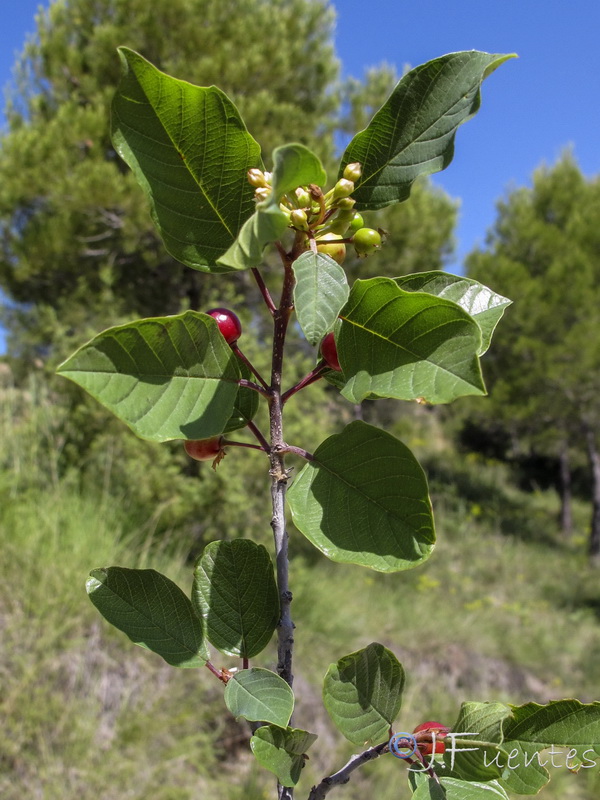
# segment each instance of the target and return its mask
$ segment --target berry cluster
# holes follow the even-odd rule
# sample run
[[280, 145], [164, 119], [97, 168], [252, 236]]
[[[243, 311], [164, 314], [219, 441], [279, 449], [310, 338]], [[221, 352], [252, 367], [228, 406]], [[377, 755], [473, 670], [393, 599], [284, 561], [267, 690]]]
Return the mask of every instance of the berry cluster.
[[[382, 246], [382, 231], [366, 227], [362, 216], [353, 210], [356, 201], [351, 196], [362, 173], [361, 165], [356, 162], [346, 165], [342, 176], [330, 191], [324, 194], [320, 187], [314, 185], [298, 187], [294, 192], [286, 195], [280, 199], [280, 209], [289, 218], [289, 227], [296, 231], [307, 234], [307, 249], [310, 240], [314, 240], [317, 252], [328, 255], [341, 265], [346, 258], [346, 244], [351, 243], [359, 257], [367, 257]], [[259, 203], [264, 201], [272, 194], [271, 173], [252, 168], [248, 173], [248, 181], [255, 189], [255, 198]]]

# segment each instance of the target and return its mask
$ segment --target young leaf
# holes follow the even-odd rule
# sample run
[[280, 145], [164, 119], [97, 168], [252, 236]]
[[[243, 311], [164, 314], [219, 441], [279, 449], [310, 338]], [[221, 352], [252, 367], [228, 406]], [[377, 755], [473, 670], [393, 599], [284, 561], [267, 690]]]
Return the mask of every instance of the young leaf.
[[404, 290], [409, 291], [425, 292], [454, 302], [466, 311], [479, 325], [482, 335], [482, 343], [477, 355], [482, 356], [489, 347], [493, 333], [505, 310], [513, 302], [496, 293], [477, 281], [442, 271], [431, 271], [395, 278], [396, 283]]
[[380, 743], [389, 737], [389, 730], [400, 709], [405, 678], [404, 671], [394, 654], [378, 643], [372, 643], [365, 648], [341, 658], [336, 664], [331, 664], [324, 679], [323, 694], [324, 704], [332, 720], [340, 732], [355, 745], [367, 745]]
[[272, 192], [266, 200], [257, 204], [255, 214], [247, 220], [235, 241], [225, 254], [218, 259], [218, 264], [229, 269], [248, 269], [256, 266], [261, 262], [263, 250], [267, 244], [277, 241], [286, 229], [289, 223], [288, 216], [280, 210], [279, 204], [282, 196], [300, 185], [313, 183], [320, 184], [325, 182], [327, 176], [318, 158], [307, 148], [300, 144], [289, 144], [276, 148], [273, 152]]
[[273, 151], [272, 196], [271, 202], [279, 202], [283, 195], [292, 192], [296, 187], [312, 184], [321, 186], [326, 183], [327, 175], [318, 157], [302, 144], [292, 143], [278, 147]]
[[236, 673], [227, 683], [224, 695], [225, 702], [230, 712], [236, 717], [242, 717], [251, 721], [259, 721], [276, 725], [283, 728], [287, 727], [293, 710], [294, 698], [292, 691], [288, 684], [274, 672], [260, 668], [249, 668]]
[[229, 541], [216, 541], [207, 545], [195, 568], [192, 601], [199, 614], [205, 621], [207, 637], [211, 644], [222, 652], [244, 658], [250, 658], [261, 652], [267, 645], [276, 627], [279, 617], [279, 599], [271, 559], [265, 547], [244, 539]]
[[291, 787], [296, 785], [305, 762], [305, 752], [316, 740], [317, 736], [302, 729], [282, 728], [271, 725], [264, 725], [256, 730], [250, 741], [250, 746], [255, 757], [262, 766], [276, 775], [279, 782], [282, 786]]
[[415, 178], [442, 170], [448, 166], [453, 158], [455, 134], [458, 126], [475, 115], [480, 105], [480, 86], [484, 79], [513, 55], [490, 54], [476, 51], [465, 51], [446, 55], [424, 64], [408, 72], [399, 82], [386, 102], [373, 118], [366, 129], [356, 135], [348, 146], [342, 158], [339, 174], [340, 178], [347, 163], [358, 162], [362, 165], [362, 173], [352, 194], [356, 201], [355, 210], [373, 210], [407, 199]]
[[83, 346], [58, 367], [57, 372], [81, 386], [126, 424], [140, 437], [159, 442], [174, 439], [200, 440], [222, 433], [232, 414], [238, 391], [239, 369], [236, 357], [223, 339], [213, 318], [205, 314], [188, 311], [181, 315], [147, 319], [108, 329]]
[[349, 295], [349, 288], [344, 270], [329, 255], [306, 251], [292, 265], [296, 281], [294, 292], [294, 305], [300, 326], [309, 343], [314, 346], [318, 344], [326, 333], [331, 330]]
[[266, 201], [256, 205], [256, 211], [244, 224], [237, 238], [224, 255], [219, 258], [218, 265], [232, 269], [242, 270], [254, 267], [261, 263], [263, 251], [266, 245], [279, 240], [289, 224], [288, 218], [278, 206]]
[[406, 292], [391, 279], [379, 277], [366, 280], [357, 280], [352, 287], [348, 302], [340, 314], [342, 322], [337, 339], [339, 361], [347, 382], [341, 393], [351, 402], [358, 403], [370, 396], [426, 401], [430, 403], [448, 403], [461, 396], [486, 394], [478, 357], [481, 344], [481, 333], [478, 325], [464, 310], [452, 302], [420, 292]]
[[170, 665], [185, 668], [202, 667], [208, 659], [201, 621], [194, 612], [190, 600], [176, 584], [165, 576], [151, 569], [144, 570], [110, 567], [92, 571], [86, 583], [86, 589], [91, 601], [108, 622], [126, 634], [133, 642], [158, 654]]
[[253, 189], [246, 180], [249, 168], [262, 167], [259, 145], [249, 134], [235, 106], [223, 92], [215, 87], [198, 87], [164, 74], [133, 50], [122, 47], [118, 49], [122, 67], [122, 78], [112, 105], [112, 139], [116, 150], [131, 168], [150, 202], [152, 216], [167, 249], [173, 257], [192, 268], [208, 272], [223, 272], [227, 268], [215, 266], [217, 259], [230, 247], [244, 223], [254, 211]]
[[425, 474], [410, 450], [392, 435], [361, 421], [356, 421], [323, 442], [295, 480], [287, 495], [295, 525], [317, 548], [333, 561], [356, 564], [384, 572], [393, 572], [413, 567], [428, 559], [435, 542], [433, 518]]

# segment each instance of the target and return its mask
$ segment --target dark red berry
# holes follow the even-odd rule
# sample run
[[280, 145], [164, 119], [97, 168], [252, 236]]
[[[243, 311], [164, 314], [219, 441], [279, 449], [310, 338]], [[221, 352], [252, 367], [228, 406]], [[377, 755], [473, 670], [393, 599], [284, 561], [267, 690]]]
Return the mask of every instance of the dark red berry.
[[341, 367], [339, 362], [335, 340], [333, 332], [329, 332], [322, 340], [320, 348], [322, 356], [330, 368], [336, 371], [341, 371]]
[[184, 448], [187, 454], [192, 458], [199, 461], [206, 461], [213, 460], [219, 456], [223, 450], [222, 445], [223, 436], [216, 436], [211, 438], [202, 440], [186, 440], [184, 443]]
[[242, 331], [242, 327], [239, 319], [234, 312], [226, 308], [218, 307], [205, 312], [215, 319], [218, 325], [220, 331], [228, 344], [232, 345], [240, 338]]

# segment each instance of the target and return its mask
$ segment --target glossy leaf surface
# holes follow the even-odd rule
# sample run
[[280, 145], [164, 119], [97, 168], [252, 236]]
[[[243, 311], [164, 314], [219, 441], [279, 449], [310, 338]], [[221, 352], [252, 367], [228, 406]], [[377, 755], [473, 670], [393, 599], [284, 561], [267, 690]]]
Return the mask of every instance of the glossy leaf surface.
[[347, 163], [358, 162], [362, 165], [362, 174], [352, 195], [356, 200], [355, 210], [374, 210], [406, 199], [409, 195], [412, 184], [419, 175], [426, 175], [445, 169], [453, 159], [455, 134], [459, 125], [473, 117], [480, 107], [480, 87], [483, 80], [512, 55], [491, 54], [475, 51], [466, 51], [449, 54], [428, 62], [408, 72], [399, 82], [390, 96], [365, 129], [353, 138], [342, 157], [339, 174], [340, 178]]
[[425, 292], [452, 301], [461, 307], [476, 321], [480, 328], [482, 336], [482, 343], [478, 354], [483, 355], [489, 347], [493, 333], [505, 310], [513, 302], [496, 293], [477, 281], [442, 271], [432, 271], [404, 276], [395, 279], [396, 283], [404, 290]]
[[198, 87], [166, 75], [137, 53], [122, 46], [119, 50], [122, 68], [122, 78], [112, 105], [112, 139], [116, 150], [131, 168], [150, 202], [152, 216], [167, 249], [173, 257], [192, 268], [209, 272], [223, 272], [224, 266], [216, 267], [217, 259], [230, 247], [244, 223], [254, 212], [253, 188], [247, 183], [247, 170], [262, 166], [259, 145], [249, 134], [235, 106], [223, 92], [215, 87]]
[[435, 543], [433, 518], [425, 474], [410, 450], [393, 436], [360, 420], [347, 425], [343, 431], [328, 438], [317, 448], [313, 459], [303, 469], [288, 492], [288, 499], [295, 525], [317, 548], [333, 561], [353, 563], [384, 572], [393, 572], [414, 567], [428, 558]]
[[348, 302], [340, 314], [342, 322], [337, 339], [339, 361], [347, 382], [341, 393], [351, 402], [358, 403], [370, 396], [426, 401], [433, 404], [450, 402], [460, 396], [485, 393], [478, 356], [481, 345], [480, 327], [465, 311], [453, 302], [424, 293], [403, 291], [392, 279], [381, 277], [365, 280], [357, 280], [352, 287]]
[[201, 622], [192, 609], [191, 601], [175, 583], [165, 576], [151, 569], [144, 570], [110, 567], [92, 571], [86, 583], [86, 589], [91, 601], [106, 620], [123, 632], [135, 643], [158, 654], [170, 665], [187, 668], [204, 666], [208, 658]]
[[140, 437], [158, 442], [173, 439], [201, 440], [222, 433], [230, 419], [236, 402], [240, 373], [236, 358], [220, 333], [215, 321], [208, 315], [189, 311], [177, 316], [146, 319], [109, 329], [100, 334], [78, 350], [57, 369], [58, 373], [80, 385], [133, 430]]

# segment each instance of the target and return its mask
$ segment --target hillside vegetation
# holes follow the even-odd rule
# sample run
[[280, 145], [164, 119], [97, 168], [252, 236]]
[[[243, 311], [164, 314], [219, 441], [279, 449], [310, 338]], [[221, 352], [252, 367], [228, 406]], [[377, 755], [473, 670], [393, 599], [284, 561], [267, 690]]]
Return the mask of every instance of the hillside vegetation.
[[[272, 787], [247, 753], [248, 729], [227, 715], [221, 700], [221, 685], [205, 671], [174, 670], [109, 627], [87, 600], [83, 584], [90, 568], [113, 564], [161, 569], [187, 591], [191, 580], [190, 546], [198, 537], [197, 520], [158, 535], [153, 504], [129, 506], [126, 494], [117, 495], [108, 467], [103, 480], [81, 482], [75, 469], [63, 473], [57, 409], [38, 378], [25, 391], [4, 387], [1, 399], [0, 541], [4, 568], [0, 592], [0, 622], [3, 644], [0, 656], [0, 796], [5, 800], [32, 798], [47, 800], [129, 799], [182, 800], [200, 797], [263, 798]], [[353, 750], [333, 732], [320, 701], [320, 682], [328, 664], [375, 639], [394, 650], [408, 672], [408, 687], [400, 721], [407, 731], [423, 719], [438, 718], [451, 723], [463, 699], [521, 702], [574, 695], [587, 702], [596, 698], [600, 657], [600, 585], [581, 548], [589, 512], [583, 504], [576, 506], [577, 533], [569, 543], [559, 539], [556, 498], [550, 492], [524, 493], [513, 487], [507, 467], [475, 458], [460, 459], [443, 441], [432, 415], [411, 419], [412, 438], [406, 435], [407, 421], [396, 426], [429, 467], [440, 545], [425, 567], [391, 577], [329, 563], [296, 536], [293, 540], [292, 582], [298, 646], [295, 673], [303, 703], [297, 711], [297, 723], [317, 731], [322, 738], [306, 767], [298, 793], [302, 797], [315, 779], [341, 766]], [[403, 797], [404, 767], [391, 757], [359, 773], [337, 796], [358, 799], [367, 791], [382, 799]], [[551, 800], [593, 800], [600, 789], [596, 769], [574, 775], [557, 768], [543, 796]], [[239, 468], [231, 457], [218, 468], [223, 480], [234, 481]], [[219, 535], [220, 502], [216, 494], [209, 538]], [[244, 535], [242, 530], [224, 526], [220, 536]]]

